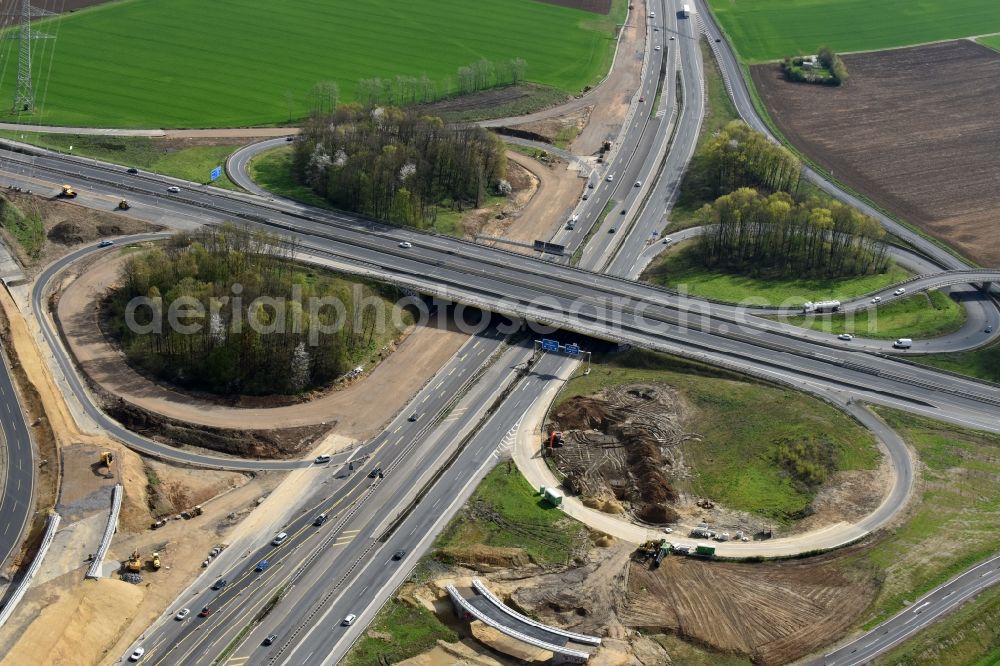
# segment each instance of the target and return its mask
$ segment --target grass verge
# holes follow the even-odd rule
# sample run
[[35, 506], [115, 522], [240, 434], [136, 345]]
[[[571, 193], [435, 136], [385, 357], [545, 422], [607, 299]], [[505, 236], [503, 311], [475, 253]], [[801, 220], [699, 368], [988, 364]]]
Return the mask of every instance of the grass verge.
[[875, 660], [875, 664], [889, 666], [994, 666], [1000, 662], [1000, 587], [995, 587], [983, 593], [980, 597], [955, 611], [936, 623], [923, 630], [895, 649]]
[[685, 429], [701, 436], [681, 444], [683, 459], [690, 464], [693, 476], [679, 483], [680, 489], [693, 495], [710, 497], [731, 509], [748, 511], [785, 523], [803, 515], [824, 479], [835, 471], [874, 469], [881, 458], [872, 436], [842, 412], [814, 398], [789, 389], [736, 379], [735, 375], [659, 353], [636, 350], [595, 362], [589, 375], [579, 375], [567, 383], [557, 402], [581, 395], [592, 395], [606, 386], [642, 382], [664, 382], [679, 391], [693, 410]]
[[975, 350], [963, 352], [916, 356], [910, 359], [917, 362], [984, 380], [1000, 383], [1000, 344], [995, 343], [989, 346]]
[[435, 614], [424, 608], [394, 598], [389, 600], [366, 631], [341, 662], [346, 666], [373, 666], [379, 664], [396, 663], [417, 655], [433, 647], [438, 640], [453, 642], [458, 640], [457, 634], [438, 620]]
[[[179, 148], [163, 139], [144, 137], [125, 137], [94, 135], [77, 135], [0, 131], [0, 136], [62, 153], [74, 154], [183, 179], [208, 185], [211, 171], [217, 166], [224, 166], [227, 157], [241, 146], [236, 144], [201, 145]], [[220, 178], [210, 183], [214, 186], [234, 190], [240, 189], [227, 178], [224, 169]]]
[[848, 300], [880, 289], [908, 278], [912, 274], [893, 263], [887, 272], [876, 275], [846, 278], [779, 278], [747, 276], [706, 269], [698, 261], [694, 253], [695, 239], [679, 243], [671, 250], [661, 255], [647, 268], [642, 277], [645, 281], [707, 299], [736, 303], [743, 302], [761, 305], [797, 307], [810, 300]]
[[438, 559], [448, 561], [464, 550], [477, 545], [500, 548], [522, 548], [533, 562], [545, 565], [564, 565], [574, 550], [574, 544], [587, 532], [584, 526], [543, 502], [536, 488], [531, 487], [514, 465], [503, 463], [494, 468], [483, 480], [462, 511], [452, 520], [437, 540], [435, 552]]
[[893, 339], [901, 337], [932, 338], [956, 331], [965, 323], [967, 316], [966, 310], [943, 292], [935, 290], [914, 294], [873, 309], [837, 315], [822, 315], [787, 317], [780, 320], [796, 325], [833, 334], [846, 333], [876, 339]]
[[292, 162], [293, 148], [289, 146], [281, 146], [256, 155], [248, 164], [248, 173], [254, 182], [262, 188], [275, 195], [283, 197], [321, 208], [333, 209], [328, 203], [306, 186], [295, 181], [292, 174]]
[[972, 430], [877, 406], [874, 410], [914, 448], [921, 463], [915, 497], [905, 521], [887, 533], [875, 546], [846, 559], [856, 566], [875, 571], [884, 582], [864, 627], [871, 628], [900, 610], [904, 605], [974, 564], [1000, 551], [1000, 495], [995, 491], [1000, 485], [1000, 435]]

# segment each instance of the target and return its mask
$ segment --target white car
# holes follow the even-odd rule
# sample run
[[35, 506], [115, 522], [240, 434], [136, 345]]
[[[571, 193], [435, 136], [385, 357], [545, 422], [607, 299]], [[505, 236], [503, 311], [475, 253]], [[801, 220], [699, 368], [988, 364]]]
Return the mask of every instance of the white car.
[[661, 49], [662, 48], [658, 45], [657, 44], [654, 48], [655, 51], [660, 51]]
[[844, 333], [837, 336], [839, 340], [848, 341], [849, 341], [853, 340], [853, 336], [850, 334]]
[[171, 186], [166, 189], [170, 193], [179, 193], [181, 189], [177, 186]]
[[665, 244], [668, 244], [672, 242], [672, 237], [664, 237], [662, 242]]
[[177, 612], [175, 616], [175, 620], [180, 621], [185, 619], [190, 613], [190, 609], [184, 608]]
[[279, 546], [288, 538], [288, 534], [284, 532], [277, 534], [271, 542], [273, 546]]
[[356, 619], [356, 614], [348, 614], [342, 621], [341, 626], [349, 626], [353, 625], [353, 624]]
[[900, 287], [893, 292], [895, 296], [898, 296], [904, 294], [906, 290], [904, 287]]
[[145, 649], [139, 646], [128, 658], [130, 662], [137, 662], [141, 659], [145, 652]]
[[876, 304], [880, 302], [881, 302], [882, 298], [879, 296], [877, 296], [873, 298], [872, 297], [871, 302], [872, 304]]
[[412, 243], [408, 241], [404, 241], [399, 243], [399, 247], [402, 248], [407, 249], [412, 248]]
[[612, 182], [614, 180], [614, 176], [611, 174], [609, 174], [606, 178], [606, 179], [608, 182]]
[[638, 180], [634, 183], [634, 187], [639, 188], [637, 187], [641, 187], [642, 183], [640, 180]]

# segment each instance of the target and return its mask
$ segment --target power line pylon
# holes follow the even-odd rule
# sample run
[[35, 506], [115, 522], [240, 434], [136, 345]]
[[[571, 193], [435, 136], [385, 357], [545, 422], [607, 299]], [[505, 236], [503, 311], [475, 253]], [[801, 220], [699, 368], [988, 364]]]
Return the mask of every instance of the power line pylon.
[[[18, 69], [17, 80], [12, 109], [14, 113], [29, 113], [34, 110], [35, 102], [32, 73], [31, 42], [36, 39], [51, 39], [53, 36], [43, 33], [32, 33], [31, 26], [31, 20], [35, 17], [49, 15], [54, 13], [32, 7], [29, 0], [20, 0], [20, 10], [16, 15], [19, 25], [16, 37], [19, 43], [18, 56]], [[4, 36], [4, 39], [14, 39], [12, 32]], [[15, 17], [12, 12], [6, 16]]]

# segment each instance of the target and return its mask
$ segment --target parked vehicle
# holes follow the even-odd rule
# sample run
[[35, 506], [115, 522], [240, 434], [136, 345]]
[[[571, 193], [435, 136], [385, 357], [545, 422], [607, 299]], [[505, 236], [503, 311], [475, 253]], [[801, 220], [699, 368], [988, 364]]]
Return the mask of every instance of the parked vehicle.
[[837, 336], [839, 340], [848, 341], [849, 341], [853, 340], [853, 336], [850, 334], [844, 333]]
[[912, 339], [908, 338], [899, 338], [893, 343], [893, 347], [900, 349], [908, 349], [912, 347]]

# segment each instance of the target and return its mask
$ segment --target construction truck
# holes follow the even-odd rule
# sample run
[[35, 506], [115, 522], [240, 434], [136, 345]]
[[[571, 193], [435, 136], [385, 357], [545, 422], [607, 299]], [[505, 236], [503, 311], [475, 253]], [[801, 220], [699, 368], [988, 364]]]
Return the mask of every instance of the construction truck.
[[698, 545], [695, 550], [695, 554], [699, 556], [706, 557], [714, 557], [716, 549], [714, 546]]
[[161, 563], [160, 556], [158, 552], [153, 552], [151, 556], [151, 565], [154, 570], [159, 570], [161, 567]]
[[59, 195], [60, 197], [65, 198], [74, 198], [77, 196], [77, 192], [68, 184], [64, 184]]
[[120, 210], [126, 210], [130, 209], [130, 205], [128, 201], [124, 199], [122, 199], [118, 204], [117, 208]]
[[654, 557], [652, 568], [658, 568], [661, 564], [663, 560], [670, 552], [672, 548], [671, 544], [663, 540]]
[[138, 549], [135, 549], [129, 559], [126, 563], [125, 568], [130, 572], [138, 572], [142, 570], [142, 560]]

